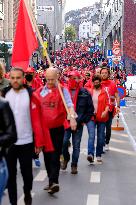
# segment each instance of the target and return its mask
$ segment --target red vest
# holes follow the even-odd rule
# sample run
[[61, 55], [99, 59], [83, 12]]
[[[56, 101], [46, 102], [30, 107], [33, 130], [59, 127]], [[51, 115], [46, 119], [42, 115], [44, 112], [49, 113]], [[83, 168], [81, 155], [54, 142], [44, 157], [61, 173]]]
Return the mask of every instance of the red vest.
[[45, 119], [47, 126], [49, 129], [54, 128], [56, 128], [63, 125], [67, 115], [66, 112], [65, 108], [62, 101], [58, 88], [54, 88], [49, 90], [52, 91], [45, 96], [46, 97], [38, 96], [40, 97], [41, 105], [41, 118], [44, 119]]

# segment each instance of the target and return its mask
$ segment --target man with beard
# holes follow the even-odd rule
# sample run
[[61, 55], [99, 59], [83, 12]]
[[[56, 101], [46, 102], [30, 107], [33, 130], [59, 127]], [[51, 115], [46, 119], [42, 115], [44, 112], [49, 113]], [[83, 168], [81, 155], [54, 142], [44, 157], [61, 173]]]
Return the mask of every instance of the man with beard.
[[32, 203], [32, 199], [31, 194], [33, 178], [32, 169], [32, 164], [33, 142], [33, 135], [31, 122], [30, 109], [30, 98], [31, 92], [29, 88], [25, 87], [24, 88], [23, 82], [24, 84], [24, 73], [22, 69], [18, 68], [12, 68], [10, 72], [10, 77], [11, 87], [6, 88], [3, 93], [6, 99], [9, 103], [12, 111], [14, 115], [17, 131], [17, 136], [18, 138], [16, 143], [10, 147], [8, 153], [7, 158], [7, 162], [9, 173], [8, 187], [9, 197], [11, 205], [17, 205], [17, 185], [16, 181], [17, 169], [17, 160], [19, 160], [22, 175], [24, 184], [24, 199], [25, 205], [31, 205]]
[[120, 111], [120, 98], [118, 92], [116, 83], [112, 80], [109, 79], [110, 75], [110, 71], [109, 68], [105, 67], [102, 67], [101, 71], [100, 72], [102, 80], [102, 87], [107, 93], [110, 101], [109, 112], [109, 119], [106, 123], [106, 128], [105, 145], [105, 151], [108, 151], [109, 149], [109, 144], [111, 136], [111, 130], [112, 120], [115, 114], [118, 114]]
[[95, 149], [95, 136], [96, 138], [95, 131], [96, 126], [97, 128], [97, 137], [96, 154], [97, 162], [100, 163], [102, 163], [102, 156], [103, 150], [104, 136], [105, 124], [108, 119], [109, 103], [109, 101], [107, 93], [102, 89], [101, 84], [101, 77], [96, 75], [94, 75], [92, 79], [92, 86], [89, 90], [92, 96], [94, 108], [95, 110], [95, 115], [87, 124], [88, 131], [89, 135], [88, 144], [88, 155], [87, 160], [91, 163], [95, 162], [94, 161]]

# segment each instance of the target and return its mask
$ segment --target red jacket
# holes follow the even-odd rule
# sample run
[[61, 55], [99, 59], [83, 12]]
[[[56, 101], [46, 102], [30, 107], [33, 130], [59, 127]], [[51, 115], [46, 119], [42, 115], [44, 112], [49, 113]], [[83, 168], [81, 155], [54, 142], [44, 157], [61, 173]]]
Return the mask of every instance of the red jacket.
[[[102, 113], [104, 112], [107, 106], [109, 106], [109, 99], [107, 94], [106, 91], [105, 92], [102, 88], [100, 95], [98, 97], [98, 103], [97, 112], [95, 116], [95, 121], [100, 122], [105, 122], [107, 121], [109, 117], [107, 113], [107, 116], [105, 118], [101, 118]], [[89, 91], [91, 94], [92, 96], [93, 94], [93, 88], [91, 89], [89, 89]]]
[[110, 105], [109, 109], [110, 111], [114, 111], [116, 103], [115, 98], [115, 93], [118, 93], [117, 87], [116, 83], [112, 80], [105, 80], [107, 81], [103, 81], [101, 82], [102, 88], [103, 89], [105, 90], [109, 98]]

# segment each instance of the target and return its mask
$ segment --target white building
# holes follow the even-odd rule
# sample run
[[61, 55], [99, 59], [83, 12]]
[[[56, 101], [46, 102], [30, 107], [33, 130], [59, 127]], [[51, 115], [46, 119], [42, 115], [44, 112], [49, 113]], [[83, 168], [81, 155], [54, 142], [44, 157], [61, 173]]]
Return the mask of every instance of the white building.
[[79, 25], [79, 38], [80, 40], [84, 39], [95, 38], [98, 34], [100, 30], [98, 24], [93, 24], [92, 21], [85, 21]]
[[86, 21], [82, 22], [79, 26], [79, 40], [86, 39], [90, 38], [92, 33], [92, 21]]

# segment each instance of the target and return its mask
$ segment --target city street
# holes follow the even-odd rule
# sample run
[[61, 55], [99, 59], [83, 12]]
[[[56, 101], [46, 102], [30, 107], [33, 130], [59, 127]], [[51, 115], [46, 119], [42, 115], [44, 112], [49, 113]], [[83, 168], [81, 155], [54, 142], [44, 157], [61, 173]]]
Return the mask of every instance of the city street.
[[[95, 164], [90, 166], [86, 159], [87, 148], [87, 137], [88, 137], [86, 128], [84, 129], [84, 133], [82, 143], [81, 153], [79, 165], [79, 171], [78, 175], [73, 176], [70, 172], [70, 163], [67, 171], [61, 171], [60, 178], [60, 192], [52, 196], [51, 196], [42, 189], [46, 186], [48, 182], [44, 168], [43, 159], [41, 154], [41, 158], [42, 166], [40, 170], [34, 166], [34, 175], [33, 198], [33, 205], [45, 205], [43, 204], [52, 205], [76, 205], [74, 204], [83, 205], [133, 205], [136, 200], [136, 196], [135, 192], [136, 188], [135, 174], [136, 166], [136, 153], [134, 150], [134, 141], [132, 140], [135, 135], [136, 131], [135, 123], [136, 117], [136, 104], [132, 98], [127, 98], [127, 107], [122, 108], [123, 122], [128, 124], [125, 131], [118, 132], [113, 130], [112, 134], [112, 138], [111, 142], [110, 149], [103, 157], [103, 165]], [[21, 176], [18, 170], [18, 205], [23, 205], [22, 186], [22, 181]], [[9, 205], [7, 192], [3, 199], [3, 205]], [[121, 121], [121, 127], [123, 124]]]

